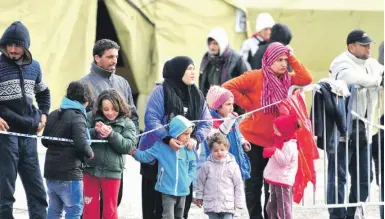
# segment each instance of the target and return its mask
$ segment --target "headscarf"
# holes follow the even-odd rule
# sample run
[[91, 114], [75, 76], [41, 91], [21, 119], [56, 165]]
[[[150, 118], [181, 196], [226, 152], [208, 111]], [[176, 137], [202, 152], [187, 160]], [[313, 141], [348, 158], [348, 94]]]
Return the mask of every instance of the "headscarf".
[[[172, 59], [168, 60], [165, 64], [163, 70], [164, 83], [163, 84], [164, 92], [165, 114], [169, 117], [170, 121], [174, 116], [180, 115], [184, 116], [190, 120], [196, 120], [200, 119], [201, 113], [203, 108], [204, 100], [203, 94], [201, 92], [196, 86], [195, 84], [191, 85], [186, 85], [182, 80], [186, 70], [190, 64], [194, 64], [190, 57], [182, 56], [177, 56]], [[186, 106], [187, 111], [186, 113], [183, 106]]]
[[[261, 106], [263, 107], [284, 99], [288, 97], [288, 91], [291, 85], [291, 80], [287, 69], [284, 74], [280, 78], [275, 74], [271, 68], [272, 64], [281, 56], [286, 54], [289, 58], [289, 52], [287, 48], [283, 44], [276, 42], [269, 45], [264, 55], [262, 60], [263, 80], [263, 88], [261, 98]], [[275, 105], [264, 109], [264, 113], [278, 113], [278, 107]]]

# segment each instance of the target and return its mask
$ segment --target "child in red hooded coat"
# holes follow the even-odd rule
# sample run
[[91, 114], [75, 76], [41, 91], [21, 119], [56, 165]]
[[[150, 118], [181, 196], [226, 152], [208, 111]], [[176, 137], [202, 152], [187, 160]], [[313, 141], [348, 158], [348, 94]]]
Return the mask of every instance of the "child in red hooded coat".
[[265, 181], [270, 184], [270, 198], [267, 205], [267, 212], [270, 219], [292, 219], [291, 209], [290, 190], [294, 182], [298, 167], [298, 152], [296, 136], [296, 129], [300, 126], [295, 115], [284, 115], [277, 118], [273, 121], [274, 139], [274, 147], [264, 148], [263, 155], [266, 158], [270, 158], [264, 172]]

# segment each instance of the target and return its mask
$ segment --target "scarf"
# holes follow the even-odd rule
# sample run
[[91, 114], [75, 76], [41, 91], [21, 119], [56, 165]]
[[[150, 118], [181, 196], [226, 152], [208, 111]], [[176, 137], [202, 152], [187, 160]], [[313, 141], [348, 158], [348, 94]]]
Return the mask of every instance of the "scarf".
[[[285, 55], [289, 56], [289, 53], [286, 47], [280, 43], [276, 42], [270, 44], [265, 52], [262, 60], [263, 80], [263, 86], [261, 98], [261, 106], [263, 107], [284, 99], [288, 97], [288, 91], [291, 85], [291, 80], [289, 74], [287, 70], [281, 77], [277, 77], [271, 68], [271, 66], [280, 56]], [[264, 109], [264, 113], [278, 113], [278, 109], [277, 104]]]
[[[203, 58], [201, 63], [200, 70], [201, 72], [205, 72], [207, 66], [210, 64], [214, 66], [218, 64], [221, 66], [221, 76], [220, 80], [222, 84], [231, 79], [230, 68], [231, 63], [233, 54], [233, 51], [230, 46], [227, 46], [224, 52], [221, 56], [214, 56], [207, 52]], [[207, 79], [207, 74], [206, 74], [202, 77], [205, 77], [205, 82]]]
[[[169, 118], [170, 121], [174, 116], [181, 115], [185, 116], [188, 120], [196, 120], [200, 119], [204, 103], [204, 99], [203, 95], [199, 89], [194, 85], [186, 85], [182, 80], [182, 79], [187, 68], [190, 64], [193, 64], [193, 61], [188, 57], [182, 56], [178, 56], [166, 62], [163, 69], [163, 75], [164, 79], [163, 85], [164, 93], [165, 113]], [[187, 113], [185, 110], [185, 105], [187, 108]]]

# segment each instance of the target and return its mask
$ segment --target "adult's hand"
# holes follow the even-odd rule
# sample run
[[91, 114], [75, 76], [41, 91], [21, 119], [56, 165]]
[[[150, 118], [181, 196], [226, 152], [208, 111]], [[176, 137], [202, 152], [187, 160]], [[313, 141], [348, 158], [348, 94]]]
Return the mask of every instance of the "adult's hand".
[[186, 146], [188, 150], [190, 150], [196, 148], [197, 144], [197, 140], [193, 139], [195, 138], [190, 138], [189, 141]]
[[286, 45], [286, 47], [288, 50], [290, 55], [293, 55], [294, 54], [294, 50], [290, 45]]
[[200, 208], [202, 208], [203, 204], [203, 200], [201, 199], [195, 199], [194, 201], [193, 199], [194, 204], [195, 204]]
[[247, 141], [245, 141], [242, 145], [245, 152], [249, 152], [251, 149], [251, 144]]
[[169, 145], [174, 151], [178, 151], [181, 147], [182, 146], [182, 142], [177, 140], [178, 139], [171, 138], [169, 144]]
[[10, 128], [9, 127], [6, 121], [1, 118], [0, 119], [0, 131], [6, 131]]
[[44, 114], [42, 114], [39, 126], [37, 132], [38, 133], [40, 132], [45, 128], [47, 120], [47, 116]]

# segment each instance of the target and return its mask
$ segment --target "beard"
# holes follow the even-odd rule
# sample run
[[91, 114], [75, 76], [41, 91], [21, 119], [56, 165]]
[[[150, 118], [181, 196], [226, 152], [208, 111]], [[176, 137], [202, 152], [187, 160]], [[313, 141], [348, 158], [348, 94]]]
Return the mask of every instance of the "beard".
[[12, 53], [8, 55], [10, 59], [14, 60], [12, 61], [17, 61], [21, 60], [23, 56], [18, 54]]

